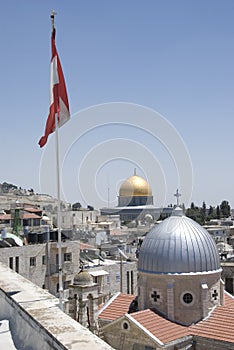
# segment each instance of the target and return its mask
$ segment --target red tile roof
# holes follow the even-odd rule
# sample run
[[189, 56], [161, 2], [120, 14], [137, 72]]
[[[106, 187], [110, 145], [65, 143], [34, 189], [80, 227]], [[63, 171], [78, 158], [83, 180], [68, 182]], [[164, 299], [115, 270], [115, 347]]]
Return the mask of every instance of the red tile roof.
[[[23, 219], [41, 219], [41, 216], [38, 215], [34, 213], [28, 212], [27, 211], [23, 213]], [[9, 220], [13, 219], [11, 215], [12, 214], [0, 214], [0, 220]]]
[[209, 317], [204, 320], [199, 322], [195, 325], [189, 327], [192, 334], [207, 338], [209, 338], [234, 343], [234, 299], [232, 296], [225, 292], [225, 305], [221, 306], [217, 306], [215, 310], [211, 313]]
[[41, 216], [37, 215], [33, 213], [29, 213], [25, 212], [23, 214], [23, 219], [41, 219]]
[[119, 293], [109, 300], [104, 306], [104, 307], [100, 309], [99, 313], [99, 317], [100, 319], [112, 321], [128, 313], [129, 308], [130, 304], [136, 296], [132, 295], [128, 295], [120, 293]]
[[80, 242], [80, 250], [87, 249], [94, 249], [94, 246], [93, 246], [89, 244]]
[[28, 212], [37, 213], [43, 212], [42, 211], [42, 209], [30, 207], [25, 207], [24, 210]]
[[11, 218], [11, 214], [0, 214], [0, 220], [10, 220]]
[[166, 343], [186, 336], [189, 336], [190, 334], [188, 327], [184, 326], [178, 324], [168, 320], [159, 315], [151, 309], [147, 309], [142, 311], [141, 311], [130, 314], [130, 318], [131, 317], [139, 323], [145, 328], [153, 335], [159, 339], [162, 343]]
[[[222, 306], [217, 306], [206, 319], [197, 323], [196, 325], [187, 326], [183, 326], [169, 320], [157, 314], [155, 311], [148, 309], [129, 314], [127, 317], [137, 322], [149, 332], [163, 343], [167, 343], [174, 340], [187, 336], [198, 336], [228, 342], [234, 343], [234, 297], [233, 297], [225, 291], [225, 304]], [[123, 316], [128, 312], [129, 306], [134, 297], [133, 295], [125, 295], [121, 293], [114, 297], [99, 311], [99, 319], [113, 321]]]

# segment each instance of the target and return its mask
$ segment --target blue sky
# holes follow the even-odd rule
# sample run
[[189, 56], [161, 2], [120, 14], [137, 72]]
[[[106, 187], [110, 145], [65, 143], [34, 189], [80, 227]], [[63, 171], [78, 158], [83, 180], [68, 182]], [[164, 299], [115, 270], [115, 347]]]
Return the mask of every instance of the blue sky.
[[[234, 115], [234, 1], [208, 0], [204, 1], [176, 0], [77, 1], [22, 1], [10, 0], [1, 4], [0, 19], [1, 59], [0, 71], [1, 107], [1, 161], [0, 182], [8, 181], [24, 188], [34, 188], [36, 192], [45, 191], [55, 195], [53, 185], [41, 189], [40, 183], [41, 159], [45, 151], [36, 144], [43, 133], [49, 107], [50, 32], [51, 28], [50, 17], [51, 8], [57, 12], [55, 23], [57, 29], [56, 42], [66, 81], [72, 115], [78, 128], [85, 124], [84, 120], [87, 116], [78, 112], [95, 105], [122, 102], [140, 105], [158, 112], [165, 118], [165, 122], [174, 127], [176, 136], [180, 135], [190, 156], [193, 175], [190, 200], [201, 206], [203, 200], [209, 205], [218, 205], [224, 198], [234, 206], [233, 180], [234, 176], [233, 147]], [[83, 205], [93, 204], [98, 207], [105, 204], [109, 187], [110, 202], [114, 205], [117, 191], [122, 180], [133, 174], [133, 167], [137, 168], [138, 173], [150, 180], [156, 205], [166, 205], [174, 202], [173, 191], [182, 186], [188, 173], [176, 174], [176, 166], [156, 136], [148, 134], [150, 117], [143, 113], [145, 130], [123, 124], [113, 125], [115, 121], [111, 115], [109, 125], [98, 127], [87, 133], [73, 143], [63, 163], [62, 177], [63, 197], [70, 202], [81, 201]], [[89, 166], [81, 167], [89, 157], [91, 152], [96, 161], [96, 170], [92, 168], [93, 179], [79, 181], [79, 174], [85, 171], [89, 172]], [[105, 154], [112, 140], [120, 142], [117, 146], [121, 149], [119, 156], [115, 153], [112, 160], [101, 157], [98, 164], [99, 150]], [[124, 150], [133, 148], [134, 142], [141, 146], [136, 152], [138, 159], [132, 158], [130, 153], [124, 154]], [[81, 194], [90, 186], [90, 180], [96, 185], [87, 198]], [[158, 166], [152, 166], [153, 160], [146, 157], [151, 153], [158, 159]], [[48, 184], [55, 181], [54, 174], [47, 173]], [[148, 159], [148, 163], [141, 164], [142, 158]], [[90, 129], [95, 119], [90, 119]], [[131, 141], [128, 149], [127, 141]], [[53, 142], [52, 136], [49, 143]]]

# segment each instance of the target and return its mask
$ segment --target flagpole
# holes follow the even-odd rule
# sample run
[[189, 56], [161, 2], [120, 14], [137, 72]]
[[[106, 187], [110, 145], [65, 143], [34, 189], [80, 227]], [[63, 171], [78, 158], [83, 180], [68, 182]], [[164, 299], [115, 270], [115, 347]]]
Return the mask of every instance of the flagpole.
[[[57, 112], [55, 115], [55, 123], [56, 129], [55, 127], [56, 135], [56, 162], [57, 184], [57, 198], [58, 202], [57, 209], [57, 215], [58, 237], [58, 254], [59, 276], [59, 306], [62, 311], [63, 309], [63, 295], [62, 266], [62, 261], [61, 240], [61, 204], [60, 191], [61, 187], [60, 180], [60, 167], [59, 146], [59, 115]], [[53, 33], [55, 28], [54, 23], [54, 17], [56, 13], [53, 9], [51, 13], [52, 33]]]

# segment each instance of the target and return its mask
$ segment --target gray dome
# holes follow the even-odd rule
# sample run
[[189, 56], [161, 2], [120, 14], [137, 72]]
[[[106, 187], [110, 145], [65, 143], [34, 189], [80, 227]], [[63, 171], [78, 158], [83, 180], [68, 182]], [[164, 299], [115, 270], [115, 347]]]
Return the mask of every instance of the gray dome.
[[74, 278], [74, 285], [91, 285], [93, 284], [93, 280], [91, 275], [89, 274], [90, 273], [84, 270], [81, 270]]
[[215, 271], [220, 269], [220, 261], [218, 251], [215, 243], [209, 233], [197, 223], [191, 219], [182, 215], [178, 210], [172, 214], [172, 216], [164, 220], [153, 228], [146, 236], [140, 249], [138, 264], [138, 271], [158, 274], [156, 273], [179, 273], [202, 272]]

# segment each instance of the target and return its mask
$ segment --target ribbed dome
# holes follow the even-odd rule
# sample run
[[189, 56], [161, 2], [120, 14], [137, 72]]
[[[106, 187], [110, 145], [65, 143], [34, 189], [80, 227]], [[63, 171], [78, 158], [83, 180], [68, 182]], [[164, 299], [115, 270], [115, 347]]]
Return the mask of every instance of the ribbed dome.
[[81, 270], [74, 278], [74, 285], [91, 285], [93, 282], [92, 276], [86, 271], [84, 269], [83, 271]]
[[145, 180], [141, 177], [137, 175], [133, 175], [123, 182], [120, 188], [119, 192], [119, 196], [124, 196], [128, 197], [137, 196], [152, 196], [152, 192], [150, 187], [146, 180]]
[[138, 265], [138, 269], [140, 272], [159, 273], [179, 273], [202, 272], [214, 271], [220, 269], [220, 261], [218, 251], [215, 243], [209, 233], [197, 223], [186, 216], [180, 215], [179, 211], [176, 211], [172, 216], [164, 220], [153, 228], [146, 236], [140, 249]]

